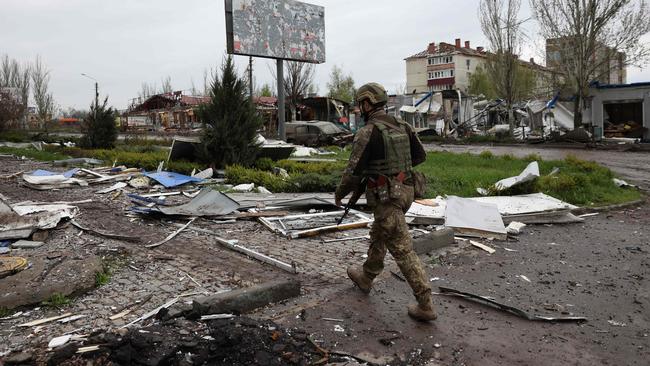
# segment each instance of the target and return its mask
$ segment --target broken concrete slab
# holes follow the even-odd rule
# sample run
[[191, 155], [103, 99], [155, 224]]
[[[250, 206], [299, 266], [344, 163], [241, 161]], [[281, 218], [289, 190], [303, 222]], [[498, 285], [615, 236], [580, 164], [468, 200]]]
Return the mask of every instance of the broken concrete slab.
[[32, 249], [37, 248], [43, 245], [44, 245], [44, 243], [40, 241], [39, 241], [20, 240], [10, 245], [12, 249]]
[[245, 313], [269, 304], [295, 297], [300, 296], [300, 290], [301, 286], [299, 281], [291, 280], [286, 281], [274, 281], [255, 286], [198, 298], [193, 303], [192, 316], [197, 316], [210, 314], [233, 313]]
[[30, 256], [29, 261], [33, 266], [0, 281], [0, 308], [12, 309], [22, 306], [38, 304], [50, 298], [55, 294], [60, 294], [64, 296], [72, 296], [87, 292], [95, 287], [95, 273], [102, 271], [101, 261], [94, 255], [85, 255], [82, 260], [73, 259], [75, 254], [71, 252], [63, 252], [60, 257], [50, 260], [43, 256]]
[[413, 248], [415, 252], [419, 255], [428, 253], [435, 250], [451, 245], [455, 242], [454, 239], [454, 229], [445, 227], [443, 229], [430, 232], [430, 233], [423, 235], [413, 240]]

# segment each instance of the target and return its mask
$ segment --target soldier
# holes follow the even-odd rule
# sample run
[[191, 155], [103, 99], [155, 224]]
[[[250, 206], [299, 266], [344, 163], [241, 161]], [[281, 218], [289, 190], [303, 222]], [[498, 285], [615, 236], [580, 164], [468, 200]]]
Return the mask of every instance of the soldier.
[[387, 102], [387, 93], [379, 83], [369, 83], [360, 87], [357, 92], [357, 102], [367, 125], [357, 131], [353, 144], [351, 156], [335, 195], [336, 205], [341, 206], [341, 201], [347, 194], [363, 189], [361, 182], [365, 182], [367, 203], [374, 211], [374, 221], [370, 233], [371, 242], [368, 251], [368, 256], [363, 266], [350, 266], [347, 271], [349, 277], [365, 294], [370, 292], [374, 278], [382, 272], [387, 250], [391, 253], [412, 289], [418, 304], [408, 306], [408, 313], [412, 318], [422, 321], [432, 321], [437, 317], [433, 309], [431, 294], [431, 289], [419, 258], [413, 250], [409, 231], [404, 216], [414, 200], [414, 187], [412, 173], [412, 167], [425, 161], [426, 154], [422, 145], [410, 125], [400, 119], [387, 115], [383, 108]]

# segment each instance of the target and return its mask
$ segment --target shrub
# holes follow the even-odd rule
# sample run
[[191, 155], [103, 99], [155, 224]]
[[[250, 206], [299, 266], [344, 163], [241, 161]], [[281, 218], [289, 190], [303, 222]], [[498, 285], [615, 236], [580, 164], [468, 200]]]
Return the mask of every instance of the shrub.
[[108, 96], [100, 107], [97, 103], [91, 105], [90, 112], [83, 122], [81, 128], [84, 134], [80, 140], [81, 147], [92, 148], [110, 148], [114, 147], [118, 132], [115, 122], [115, 110], [107, 106]]
[[542, 161], [542, 157], [538, 154], [534, 153], [533, 153], [526, 155], [523, 159], [524, 161], [531, 162], [535, 161], [540, 162]]
[[203, 122], [203, 133], [200, 144], [197, 150], [199, 158], [215, 167], [222, 167], [235, 164], [249, 166], [254, 163], [259, 146], [256, 142], [257, 131], [263, 124], [262, 120], [248, 96], [247, 83], [236, 75], [232, 56], [228, 55], [221, 69], [221, 78], [215, 76], [210, 93], [211, 101], [198, 109], [198, 116]]
[[257, 186], [262, 186], [273, 192], [291, 192], [295, 191], [289, 182], [270, 172], [256, 169], [247, 168], [240, 165], [234, 165], [226, 168], [225, 173], [228, 183], [233, 185], [253, 183]]
[[265, 157], [266, 158], [261, 158], [256, 161], [255, 166], [257, 169], [265, 171], [272, 171], [274, 164], [273, 160]]
[[293, 176], [289, 180], [298, 192], [334, 192], [340, 180], [341, 175], [332, 174], [326, 175], [310, 173]]
[[486, 159], [490, 159], [494, 158], [494, 154], [491, 151], [487, 150], [486, 151], [482, 151], [479, 155], [481, 158]]

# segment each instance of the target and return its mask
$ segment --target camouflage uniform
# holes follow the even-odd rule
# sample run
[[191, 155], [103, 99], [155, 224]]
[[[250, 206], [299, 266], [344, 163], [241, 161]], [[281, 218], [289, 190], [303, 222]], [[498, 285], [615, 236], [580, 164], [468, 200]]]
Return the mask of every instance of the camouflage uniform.
[[[371, 281], [382, 272], [384, 265], [384, 258], [387, 251], [391, 253], [410, 286], [419, 304], [431, 304], [431, 289], [419, 258], [413, 250], [409, 231], [404, 215], [411, 205], [414, 199], [414, 190], [408, 178], [403, 184], [400, 195], [383, 202], [377, 198], [376, 190], [372, 188], [366, 188], [366, 196], [369, 205], [374, 210], [374, 221], [370, 233], [371, 242], [368, 252], [368, 257], [363, 266], [363, 272]], [[370, 161], [378, 155], [382, 155], [383, 141], [376, 125], [381, 122], [386, 125], [401, 126], [407, 130], [410, 142], [410, 159], [413, 165], [417, 165], [425, 160], [426, 154], [417, 136], [409, 125], [402, 121], [389, 116], [380, 108], [370, 114], [368, 123], [356, 133], [351, 156], [335, 195], [336, 199], [341, 199], [351, 192], [356, 190]]]

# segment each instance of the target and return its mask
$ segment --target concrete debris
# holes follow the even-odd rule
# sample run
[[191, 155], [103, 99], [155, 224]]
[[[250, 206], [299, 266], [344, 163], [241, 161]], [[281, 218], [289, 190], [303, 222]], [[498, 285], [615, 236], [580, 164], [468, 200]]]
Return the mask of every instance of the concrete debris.
[[217, 314], [240, 313], [246, 313], [269, 304], [299, 296], [301, 286], [299, 281], [274, 281], [258, 285], [199, 298], [194, 301], [192, 307], [192, 313], [198, 315]]
[[512, 306], [500, 303], [490, 298], [469, 293], [450, 288], [439, 286], [440, 293], [446, 295], [451, 295], [456, 296], [488, 306], [505, 311], [531, 321], [567, 322], [579, 322], [588, 320], [584, 317], [571, 316], [563, 317], [552, 317], [530, 314]]
[[428, 253], [435, 250], [454, 244], [454, 229], [446, 227], [439, 230], [431, 231], [430, 233], [420, 236], [412, 240], [414, 251], [419, 255]]
[[204, 170], [195, 174], [192, 174], [192, 177], [202, 179], [208, 179], [212, 178], [214, 173], [212, 168], [208, 168]]
[[509, 224], [506, 228], [507, 233], [511, 235], [518, 235], [521, 233], [521, 229], [523, 229], [526, 225], [526, 224], [519, 222], [513, 221], [509, 223]]
[[71, 334], [67, 334], [67, 335], [58, 336], [53, 338], [49, 341], [48, 346], [49, 349], [53, 349], [62, 346], [66, 344], [70, 341], [82, 341], [86, 339], [86, 337], [84, 336]]
[[239, 192], [252, 192], [255, 187], [254, 183], [249, 183], [251, 184], [241, 184], [237, 185], [232, 188], [232, 191]]
[[271, 194], [273, 193], [264, 187], [260, 186], [261, 187], [257, 187], [258, 193], [265, 194]]
[[134, 178], [133, 178], [128, 181], [128, 185], [136, 189], [141, 189], [148, 188], [150, 185], [150, 180], [148, 177], [144, 176], [139, 176]]

